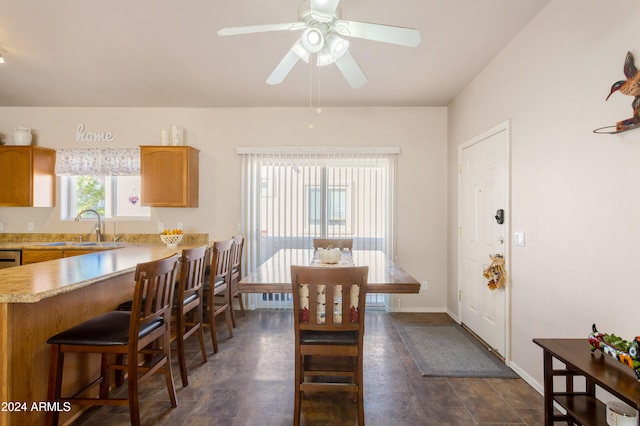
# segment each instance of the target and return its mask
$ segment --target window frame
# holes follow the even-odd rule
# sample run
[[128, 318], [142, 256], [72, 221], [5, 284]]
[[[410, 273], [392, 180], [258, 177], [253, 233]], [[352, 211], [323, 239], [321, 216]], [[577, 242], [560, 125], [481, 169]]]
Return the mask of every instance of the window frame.
[[[112, 220], [141, 221], [147, 221], [151, 220], [151, 212], [150, 207], [141, 205], [138, 207], [146, 209], [147, 214], [135, 216], [127, 215], [117, 215], [117, 197], [118, 187], [117, 182], [118, 178], [136, 177], [140, 180], [140, 175], [132, 176], [104, 176], [105, 194], [105, 201], [103, 219]], [[76, 179], [81, 176], [95, 177], [99, 176], [83, 175], [64, 175], [60, 177], [60, 186], [61, 190], [60, 199], [61, 209], [60, 213], [62, 221], [73, 221], [78, 214], [77, 207]], [[90, 217], [85, 220], [91, 220]]]

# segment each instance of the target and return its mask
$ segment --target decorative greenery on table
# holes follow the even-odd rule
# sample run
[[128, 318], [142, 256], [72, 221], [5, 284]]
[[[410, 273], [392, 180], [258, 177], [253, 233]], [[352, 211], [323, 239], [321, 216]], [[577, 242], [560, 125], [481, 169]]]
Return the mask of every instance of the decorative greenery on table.
[[595, 324], [592, 324], [592, 332], [588, 338], [592, 352], [599, 348], [602, 353], [610, 356], [634, 370], [636, 376], [640, 381], [640, 336], [636, 337], [630, 342], [614, 334], [607, 334], [598, 332]]

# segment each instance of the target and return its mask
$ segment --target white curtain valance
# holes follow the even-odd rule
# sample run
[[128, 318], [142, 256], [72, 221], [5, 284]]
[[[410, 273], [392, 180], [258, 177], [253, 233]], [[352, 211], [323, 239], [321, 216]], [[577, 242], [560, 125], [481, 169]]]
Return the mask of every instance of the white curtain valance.
[[140, 157], [139, 148], [61, 148], [56, 150], [56, 175], [79, 176], [85, 175], [98, 176], [134, 176], [140, 174]]

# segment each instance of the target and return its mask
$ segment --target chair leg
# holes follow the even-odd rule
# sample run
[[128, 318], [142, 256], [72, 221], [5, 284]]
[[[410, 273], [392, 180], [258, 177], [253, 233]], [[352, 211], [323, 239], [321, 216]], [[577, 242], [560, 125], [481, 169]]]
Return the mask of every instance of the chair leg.
[[213, 350], [214, 350], [214, 354], [218, 352], [218, 348], [217, 335], [215, 323], [215, 306], [212, 304], [213, 300], [212, 299], [209, 305], [209, 322], [212, 342]]
[[185, 328], [184, 319], [177, 318], [177, 334], [176, 338], [178, 358], [181, 379], [183, 387], [188, 386], [188, 380], [186, 367], [185, 352], [185, 347], [184, 336]]
[[135, 360], [135, 356], [130, 356], [128, 360], [127, 376], [128, 394], [128, 398], [130, 414], [130, 421], [132, 426], [140, 426], [139, 398], [138, 397], [138, 379], [137, 366]]
[[229, 337], [232, 338], [233, 336], [233, 329], [234, 325], [233, 316], [233, 308], [232, 301], [228, 295], [225, 297], [227, 300], [227, 307], [225, 315]]
[[[124, 380], [125, 374], [123, 370], [116, 370], [115, 373], [115, 386], [118, 387], [122, 386], [124, 384]], [[118, 365], [123, 365], [124, 363], [124, 359], [125, 355], [121, 354], [117, 354], [116, 357], [115, 363]]]
[[204, 339], [203, 322], [203, 318], [202, 303], [197, 307], [195, 316], [198, 323], [199, 324], [197, 332], [200, 344], [200, 348], [203, 359], [203, 362], [207, 362], [207, 358], [205, 344]]
[[358, 388], [357, 394], [358, 402], [358, 407], [357, 405], [358, 413], [358, 426], [365, 426], [364, 400], [363, 395], [363, 368], [362, 353], [358, 353], [357, 362], [355, 378], [357, 382]]
[[236, 321], [235, 312], [233, 304], [233, 298], [231, 298], [230, 305], [230, 311], [232, 327], [234, 328], [237, 326]]
[[110, 370], [108, 367], [108, 363], [109, 359], [107, 354], [103, 353], [101, 356], [101, 376], [102, 380], [100, 384], [99, 393], [99, 398], [103, 399], [107, 399], [109, 395], [110, 379]]
[[294, 414], [293, 425], [296, 426], [300, 425], [301, 409], [301, 401], [302, 397], [300, 388], [300, 384], [302, 379], [301, 368], [301, 361], [300, 356], [297, 356], [295, 362], [295, 384], [294, 407]]
[[[56, 402], [60, 401], [61, 397], [62, 376], [64, 360], [64, 353], [60, 352], [60, 346], [55, 344], [51, 346], [51, 352], [49, 372], [49, 378], [47, 394], [47, 400], [50, 402]], [[46, 410], [45, 425], [58, 425], [59, 419], [59, 412], [56, 410]]]
[[243, 317], [246, 315], [243, 300], [242, 293], [238, 293], [237, 295], [241, 312]]
[[164, 337], [162, 345], [163, 345], [163, 353], [165, 357], [165, 365], [162, 367], [164, 372], [168, 391], [172, 407], [177, 407], [177, 398], [173, 378], [171, 364], [171, 359], [170, 336], [168, 332], [167, 332]]

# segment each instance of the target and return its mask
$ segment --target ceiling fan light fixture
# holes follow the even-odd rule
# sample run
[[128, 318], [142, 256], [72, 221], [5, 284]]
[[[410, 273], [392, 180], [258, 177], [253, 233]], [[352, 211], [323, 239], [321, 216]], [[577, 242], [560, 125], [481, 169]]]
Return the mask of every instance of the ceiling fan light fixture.
[[319, 29], [315, 28], [308, 28], [302, 33], [301, 40], [302, 44], [308, 52], [312, 53], [316, 53], [320, 51], [324, 45], [324, 38], [322, 33]]
[[326, 38], [325, 45], [319, 53], [318, 51], [317, 66], [323, 66], [330, 65], [345, 55], [349, 47], [349, 41], [346, 40], [334, 34], [329, 34]]
[[308, 63], [310, 58], [310, 53], [303, 45], [301, 41], [302, 40], [298, 40], [291, 49], [297, 56], [305, 62]]
[[336, 60], [345, 54], [349, 47], [349, 41], [338, 36], [334, 34], [330, 34], [327, 38], [327, 44], [333, 56]]

